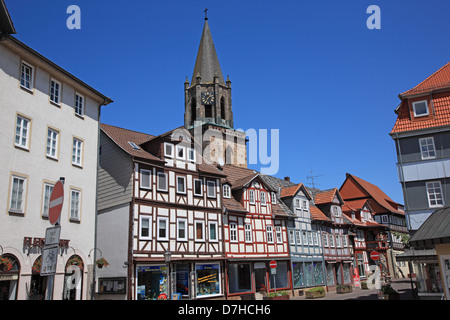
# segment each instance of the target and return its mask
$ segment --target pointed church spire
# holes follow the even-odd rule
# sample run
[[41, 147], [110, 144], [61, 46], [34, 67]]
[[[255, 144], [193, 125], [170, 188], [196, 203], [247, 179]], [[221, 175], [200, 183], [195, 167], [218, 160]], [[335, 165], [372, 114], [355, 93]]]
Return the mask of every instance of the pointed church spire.
[[207, 9], [205, 9], [205, 21], [195, 65], [193, 74], [191, 84], [194, 84], [196, 79], [197, 75], [200, 75], [202, 83], [213, 83], [214, 79], [214, 75], [218, 77], [219, 83], [225, 85], [225, 83], [220, 66], [208, 23], [207, 13]]

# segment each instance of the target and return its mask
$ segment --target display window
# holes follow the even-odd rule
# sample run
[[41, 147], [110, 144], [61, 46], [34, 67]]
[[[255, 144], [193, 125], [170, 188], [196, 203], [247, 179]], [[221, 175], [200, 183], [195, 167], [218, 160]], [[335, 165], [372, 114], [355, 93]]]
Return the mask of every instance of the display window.
[[137, 300], [164, 300], [168, 298], [168, 274], [166, 265], [146, 265], [142, 266], [137, 266], [137, 283], [136, 287], [137, 293]]
[[271, 274], [269, 276], [270, 284], [270, 288], [273, 289], [285, 288], [289, 287], [288, 280], [288, 273], [287, 262], [283, 261], [278, 261], [277, 264], [276, 273], [275, 275]]
[[220, 264], [196, 264], [195, 268], [196, 270], [196, 280], [197, 278], [196, 287], [197, 297], [205, 297], [217, 295], [221, 294]]
[[252, 283], [251, 266], [248, 262], [243, 264], [230, 264], [228, 267], [228, 277], [229, 293], [231, 294], [235, 293], [252, 292]]

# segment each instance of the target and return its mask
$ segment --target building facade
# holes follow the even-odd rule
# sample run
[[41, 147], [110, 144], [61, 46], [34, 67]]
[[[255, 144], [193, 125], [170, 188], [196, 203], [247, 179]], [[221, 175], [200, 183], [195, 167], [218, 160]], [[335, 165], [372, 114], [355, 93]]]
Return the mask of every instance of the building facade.
[[395, 111], [397, 118], [395, 124], [390, 134], [395, 143], [397, 155], [397, 165], [400, 182], [402, 186], [407, 217], [408, 229], [413, 234], [430, 215], [435, 210], [448, 204], [450, 197], [450, 117], [448, 112], [449, 104], [448, 99], [450, 95], [450, 62], [441, 68], [415, 87], [398, 95], [401, 101]]
[[[0, 129], [0, 149], [2, 153], [0, 169], [1, 184], [0, 201], [3, 214], [0, 225], [0, 254], [13, 262], [12, 268], [6, 272], [0, 272], [0, 285], [3, 298], [12, 300], [41, 299], [48, 298], [56, 300], [69, 299], [87, 299], [91, 297], [92, 281], [95, 273], [94, 262], [98, 254], [95, 249], [96, 203], [96, 191], [100, 108], [112, 101], [54, 63], [12, 36], [5, 34], [2, 29], [0, 45], [0, 104], [3, 124]], [[65, 179], [64, 189], [65, 195], [60, 219], [61, 235], [52, 295], [48, 296], [47, 285], [48, 277], [39, 276], [46, 228], [50, 227], [48, 216], [50, 195], [54, 185], [61, 177]], [[66, 269], [73, 264], [78, 265], [79, 272], [75, 277], [76, 284], [73, 288], [67, 286]]]

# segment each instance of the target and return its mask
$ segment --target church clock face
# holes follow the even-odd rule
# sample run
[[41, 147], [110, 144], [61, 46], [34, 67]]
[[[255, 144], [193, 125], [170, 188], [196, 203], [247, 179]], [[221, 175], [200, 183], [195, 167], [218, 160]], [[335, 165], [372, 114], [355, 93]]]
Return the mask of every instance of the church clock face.
[[201, 101], [203, 105], [212, 105], [214, 102], [214, 93], [210, 92], [203, 92], [201, 95]]

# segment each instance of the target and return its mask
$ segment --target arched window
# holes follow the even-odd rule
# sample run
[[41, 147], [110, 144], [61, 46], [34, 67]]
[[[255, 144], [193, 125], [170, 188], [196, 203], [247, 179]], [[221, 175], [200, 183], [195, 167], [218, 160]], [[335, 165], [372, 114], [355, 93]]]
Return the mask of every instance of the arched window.
[[14, 256], [7, 254], [0, 256], [0, 278], [3, 278], [5, 280], [0, 281], [0, 301], [5, 300], [15, 300], [17, 297], [17, 286], [19, 270], [19, 265], [16, 258]]
[[192, 98], [191, 103], [191, 123], [194, 124], [194, 122], [196, 119], [196, 99], [194, 98]]
[[224, 121], [225, 117], [225, 100], [223, 96], [222, 96], [220, 101], [221, 113], [221, 119], [223, 119]]

